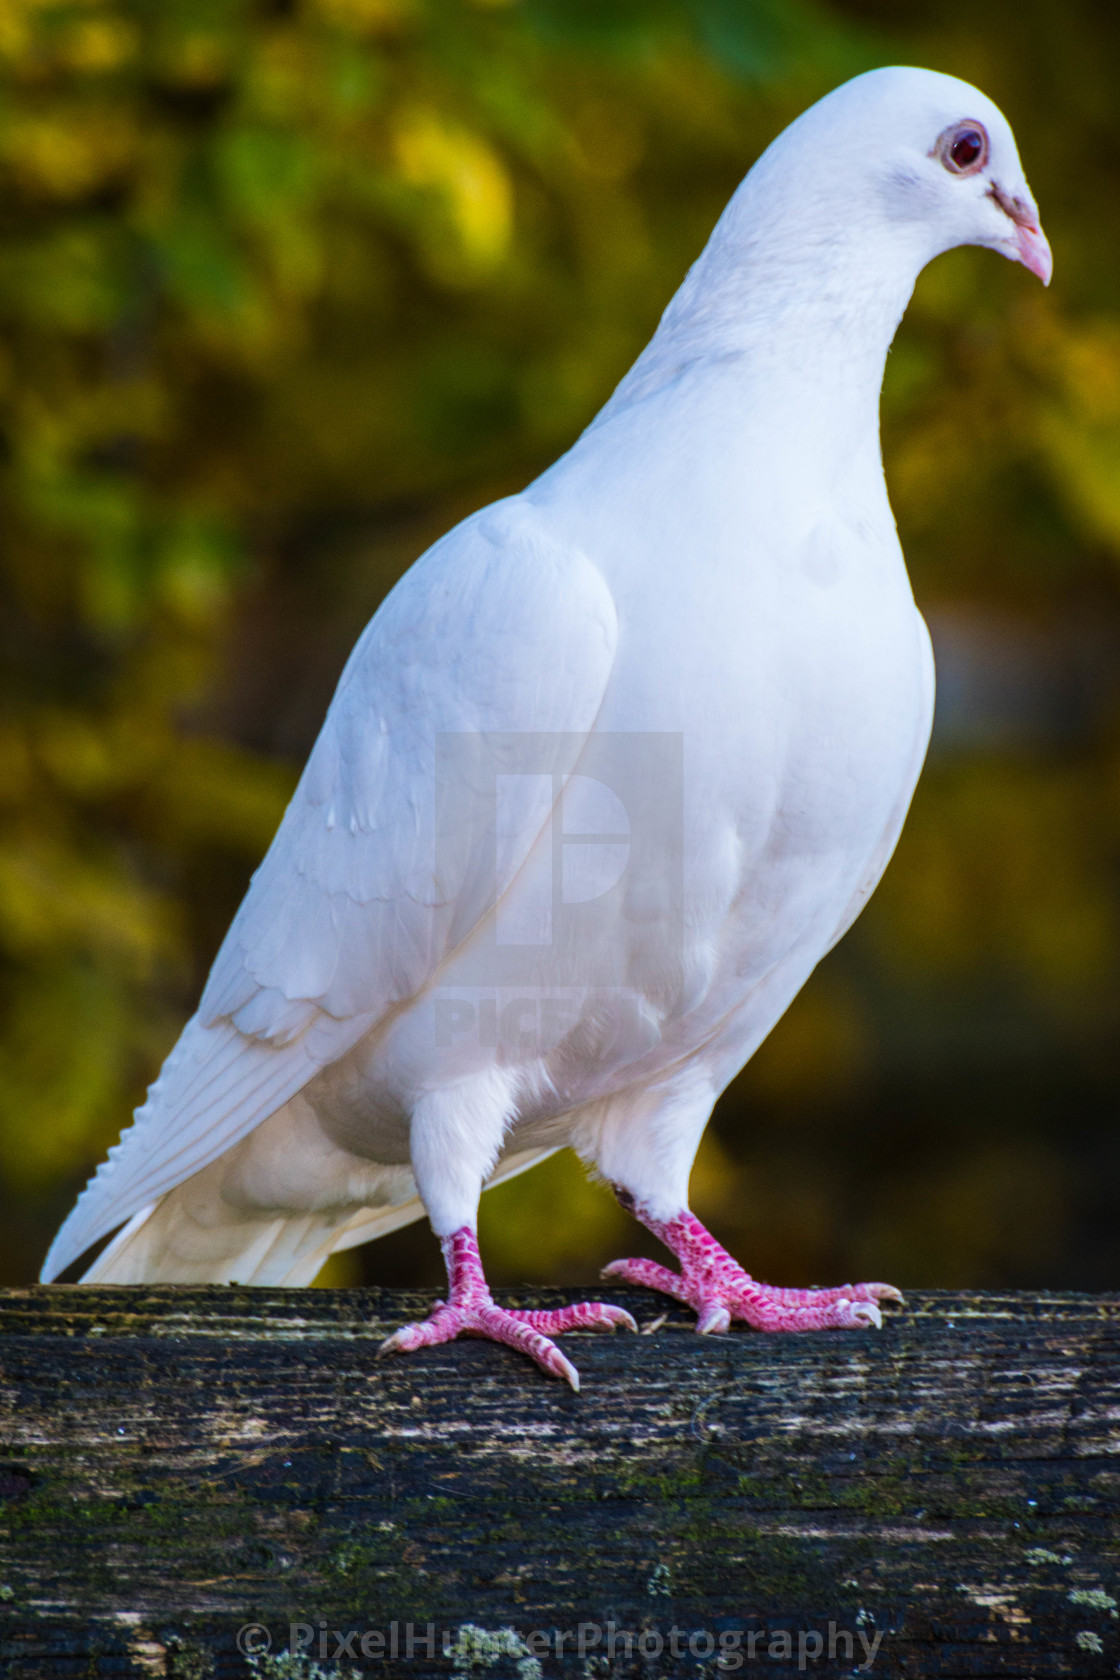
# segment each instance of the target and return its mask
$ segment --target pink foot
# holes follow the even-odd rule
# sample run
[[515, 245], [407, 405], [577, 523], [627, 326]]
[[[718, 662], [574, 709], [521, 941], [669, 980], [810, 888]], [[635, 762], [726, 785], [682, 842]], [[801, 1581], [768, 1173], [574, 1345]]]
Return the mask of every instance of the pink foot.
[[495, 1305], [482, 1269], [475, 1233], [467, 1225], [441, 1241], [450, 1283], [450, 1301], [437, 1303], [430, 1317], [422, 1323], [407, 1324], [384, 1341], [379, 1352], [409, 1352], [451, 1340], [462, 1334], [483, 1337], [523, 1351], [547, 1373], [563, 1378], [578, 1392], [580, 1385], [578, 1372], [548, 1337], [568, 1331], [586, 1329], [638, 1328], [630, 1314], [621, 1308], [598, 1302], [580, 1303], [556, 1310], [507, 1310]]
[[600, 1275], [663, 1292], [691, 1306], [698, 1314], [697, 1332], [725, 1334], [734, 1318], [766, 1331], [790, 1331], [881, 1326], [880, 1300], [903, 1300], [899, 1291], [889, 1284], [869, 1283], [817, 1290], [776, 1288], [754, 1281], [687, 1209], [667, 1222], [645, 1215], [624, 1192], [620, 1199], [677, 1256], [682, 1268], [678, 1274], [652, 1261], [635, 1259], [617, 1261], [607, 1266]]

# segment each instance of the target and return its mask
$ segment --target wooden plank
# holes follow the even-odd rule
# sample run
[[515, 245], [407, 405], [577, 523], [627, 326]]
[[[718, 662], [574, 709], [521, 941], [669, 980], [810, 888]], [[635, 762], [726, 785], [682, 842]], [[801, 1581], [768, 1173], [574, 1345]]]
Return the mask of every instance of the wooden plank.
[[[268, 1631], [273, 1655], [258, 1673], [313, 1677], [312, 1664], [371, 1674], [541, 1676], [841, 1674], [984, 1676], [1113, 1675], [1120, 1659], [1120, 1297], [918, 1294], [877, 1333], [697, 1338], [677, 1307], [653, 1335], [564, 1338], [585, 1382], [579, 1397], [506, 1350], [471, 1340], [405, 1358], [377, 1360], [379, 1339], [426, 1306], [420, 1297], [391, 1292], [164, 1288], [11, 1290], [0, 1294], [0, 1673], [13, 1677], [162, 1674], [190, 1680], [246, 1674], [237, 1631], [251, 1622]], [[648, 1327], [663, 1305], [640, 1291], [610, 1291]], [[569, 1291], [502, 1292], [512, 1304], [560, 1305]], [[286, 1668], [274, 1658], [293, 1641], [303, 1657]]]

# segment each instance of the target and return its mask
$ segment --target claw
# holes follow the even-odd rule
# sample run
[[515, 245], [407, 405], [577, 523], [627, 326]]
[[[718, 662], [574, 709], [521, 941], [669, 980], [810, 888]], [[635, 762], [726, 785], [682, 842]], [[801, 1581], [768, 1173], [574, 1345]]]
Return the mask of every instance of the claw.
[[402, 1328], [383, 1339], [377, 1350], [376, 1358], [380, 1359], [390, 1354], [412, 1351], [414, 1344], [409, 1341], [407, 1333], [418, 1327], [410, 1325]]
[[878, 1329], [882, 1328], [882, 1315], [877, 1305], [873, 1302], [863, 1302], [853, 1304], [851, 1315], [851, 1322], [853, 1326], [861, 1324]]
[[831, 1299], [846, 1298], [854, 1301], [869, 1302], [890, 1301], [905, 1305], [904, 1298], [898, 1289], [888, 1284], [874, 1282], [843, 1286], [842, 1290], [817, 1291], [821, 1298]]
[[731, 1315], [727, 1308], [719, 1303], [710, 1303], [702, 1310], [696, 1326], [697, 1333], [701, 1335], [726, 1334], [731, 1328]]
[[580, 1378], [577, 1370], [558, 1348], [551, 1346], [551, 1351], [538, 1361], [543, 1369], [569, 1383], [573, 1391], [578, 1394], [580, 1390]]

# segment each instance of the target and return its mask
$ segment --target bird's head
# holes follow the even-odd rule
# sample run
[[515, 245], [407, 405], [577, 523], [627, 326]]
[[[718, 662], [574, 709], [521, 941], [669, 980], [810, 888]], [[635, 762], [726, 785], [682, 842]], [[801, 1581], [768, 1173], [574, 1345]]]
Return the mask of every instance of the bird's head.
[[955, 242], [986, 245], [1023, 264], [1048, 287], [1052, 272], [1052, 254], [1041, 228], [1037, 208], [1024, 178], [1009, 127], [995, 111], [998, 122], [971, 118], [957, 119], [943, 129], [930, 153], [931, 162], [944, 172], [937, 180], [943, 199], [943, 223]]
[[813, 159], [814, 182], [806, 212], [819, 215], [821, 230], [847, 216], [856, 239], [870, 241], [869, 252], [887, 241], [906, 248], [919, 267], [939, 253], [965, 243], [989, 247], [1021, 263], [1048, 285], [1053, 262], [1009, 124], [992, 101], [966, 82], [927, 70], [897, 67], [868, 72], [837, 88], [790, 126], [770, 150], [782, 174]]
[[1011, 128], [997, 107], [974, 87], [953, 78], [922, 70], [892, 69], [861, 77], [873, 106], [881, 105], [896, 137], [879, 175], [888, 212], [900, 218], [917, 217], [926, 222], [940, 251], [968, 243], [992, 248], [1023, 264], [1048, 286], [1052, 270], [1051, 250], [1040, 225], [1037, 207], [1026, 181]]
[[[857, 363], [865, 368], [864, 394], [877, 400], [886, 352], [921, 269], [936, 256], [962, 244], [987, 246], [1020, 263], [1048, 285], [1053, 262], [1009, 124], [991, 100], [968, 83], [928, 70], [897, 67], [866, 72], [832, 91], [791, 123], [762, 154], [730, 201], [707, 246], [667, 309], [655, 339], [603, 413], [607, 418], [691, 364], [750, 349], [750, 366], [770, 372], [780, 362], [786, 377], [769, 388], [792, 402], [798, 369], [809, 376], [814, 408], [829, 426], [831, 411], [823, 398], [828, 367], [835, 368], [845, 403], [851, 404]], [[806, 425], [804, 405], [797, 408], [796, 428]]]

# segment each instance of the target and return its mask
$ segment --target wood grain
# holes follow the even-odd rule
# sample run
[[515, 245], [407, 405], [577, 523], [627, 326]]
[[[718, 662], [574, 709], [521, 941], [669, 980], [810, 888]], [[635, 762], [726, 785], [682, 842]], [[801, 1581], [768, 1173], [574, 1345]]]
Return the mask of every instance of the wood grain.
[[[164, 1287], [0, 1292], [0, 1673], [18, 1679], [88, 1675], [236, 1676], [249, 1672], [235, 1642], [244, 1624], [261, 1623], [274, 1643], [263, 1676], [355, 1670], [369, 1675], [618, 1676], [849, 1674], [952, 1676], [1114, 1675], [1120, 1654], [1120, 1297], [917, 1294], [876, 1333], [698, 1338], [678, 1308], [654, 1334], [565, 1337], [585, 1384], [579, 1397], [503, 1348], [468, 1340], [406, 1358], [377, 1360], [379, 1339], [427, 1304], [399, 1292]], [[611, 1291], [648, 1328], [663, 1304], [637, 1290]], [[501, 1292], [507, 1304], [560, 1305], [568, 1291]], [[301, 1661], [277, 1664], [294, 1623]]]

